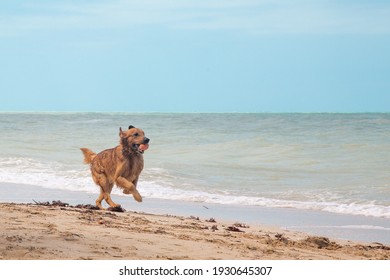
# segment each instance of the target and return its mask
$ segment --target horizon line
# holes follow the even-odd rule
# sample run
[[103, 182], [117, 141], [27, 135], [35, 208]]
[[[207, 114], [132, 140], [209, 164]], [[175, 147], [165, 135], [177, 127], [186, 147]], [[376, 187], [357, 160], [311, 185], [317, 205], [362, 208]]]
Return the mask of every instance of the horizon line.
[[0, 114], [389, 114], [390, 111], [357, 111], [353, 112], [333, 111], [308, 111], [310, 112], [302, 111], [264, 111], [252, 112], [226, 111], [222, 112], [208, 111], [201, 111], [183, 112], [177, 111], [173, 112], [161, 111], [150, 111], [140, 112], [135, 111], [131, 112], [127, 111], [50, 111], [46, 110], [38, 111], [19, 111], [0, 111]]

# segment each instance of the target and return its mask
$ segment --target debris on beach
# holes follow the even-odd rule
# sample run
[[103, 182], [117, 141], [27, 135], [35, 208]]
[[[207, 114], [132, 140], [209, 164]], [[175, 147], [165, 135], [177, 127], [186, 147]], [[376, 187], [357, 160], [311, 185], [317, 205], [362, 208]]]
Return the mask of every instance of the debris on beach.
[[372, 245], [366, 246], [371, 249], [373, 248], [376, 249], [380, 249], [390, 251], [390, 246], [386, 246], [381, 243], [377, 242], [373, 242]]
[[48, 202], [49, 201], [45, 202], [38, 202], [34, 200], [33, 200], [36, 205], [45, 206], [54, 206], [67, 207], [70, 205], [67, 203], [65, 203], [59, 200], [55, 201], [52, 201], [52, 203]]
[[331, 249], [337, 249], [341, 247], [340, 245], [336, 243], [329, 240], [329, 238], [317, 236], [311, 236], [302, 241], [305, 245], [314, 246], [315, 246], [319, 249], [324, 249], [322, 248]]
[[216, 220], [213, 218], [209, 218], [211, 219], [206, 220], [206, 222], [215, 223], [216, 223]]
[[226, 228], [227, 231], [238, 232], [245, 232], [237, 227], [234, 226], [230, 226]]
[[111, 207], [107, 208], [107, 211], [118, 212], [125, 212], [125, 211], [121, 206], [117, 206], [115, 207]]
[[287, 245], [289, 242], [288, 238], [284, 237], [284, 234], [277, 233], [276, 235], [275, 233], [275, 238], [279, 241], [280, 241]]
[[34, 200], [33, 200], [36, 205], [45, 206], [50, 206], [50, 202], [46, 201], [48, 202], [38, 202]]
[[217, 226], [218, 225], [213, 225], [211, 228], [211, 229], [213, 232], [217, 230], [219, 230]]
[[99, 207], [95, 206], [96, 205], [86, 204], [79, 204], [73, 207], [83, 209], [94, 210], [100, 210]]
[[277, 239], [281, 239], [283, 236], [283, 234], [278, 233], [276, 234], [275, 235], [276, 240]]
[[249, 226], [247, 226], [244, 224], [238, 223], [233, 224], [232, 226], [228, 226], [226, 229], [227, 231], [236, 232], [246, 232], [240, 229], [241, 228], [249, 228]]
[[63, 202], [59, 200], [55, 201], [52, 201], [52, 206], [69, 207], [68, 206], [70, 205], [67, 203]]
[[235, 223], [233, 226], [241, 228], [249, 228], [249, 226], [245, 224], [241, 223]]
[[[49, 201], [43, 202], [33, 200], [35, 204], [36, 205], [43, 206], [47, 206], [54, 207], [52, 206], [60, 207], [75, 208], [79, 209], [96, 210], [101, 210], [97, 206], [89, 204], [78, 204], [75, 206], [73, 206], [68, 203], [63, 202], [59, 200], [54, 201], [50, 202]], [[108, 211], [119, 212], [125, 212], [125, 210], [121, 207], [111, 207], [107, 209]]]

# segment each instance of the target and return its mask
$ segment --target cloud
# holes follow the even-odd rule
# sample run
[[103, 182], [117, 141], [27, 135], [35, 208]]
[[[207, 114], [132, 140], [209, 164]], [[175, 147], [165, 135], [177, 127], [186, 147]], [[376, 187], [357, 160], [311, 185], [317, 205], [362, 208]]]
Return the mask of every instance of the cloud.
[[8, 13], [6, 9], [0, 13], [0, 34], [24, 32], [37, 30], [90, 29], [109, 29], [150, 27], [157, 26], [172, 29], [219, 30], [235, 30], [259, 34], [384, 34], [390, 33], [390, 4], [373, 2], [366, 4], [359, 3], [325, 0], [318, 1], [256, 0], [227, 0], [223, 1], [199, 0], [144, 0], [140, 1], [132, 0], [109, 0], [104, 1], [78, 1], [48, 2], [36, 1], [25, 5]]

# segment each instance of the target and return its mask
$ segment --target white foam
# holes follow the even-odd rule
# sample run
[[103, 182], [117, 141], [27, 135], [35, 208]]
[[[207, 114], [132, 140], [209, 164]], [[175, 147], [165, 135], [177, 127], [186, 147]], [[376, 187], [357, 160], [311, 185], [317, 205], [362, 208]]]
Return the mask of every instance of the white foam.
[[[330, 201], [316, 201], [315, 197], [310, 198], [306, 197], [304, 201], [288, 199], [283, 199], [282, 193], [278, 199], [248, 195], [235, 195], [225, 191], [207, 191], [197, 190], [195, 186], [182, 184], [182, 186], [173, 184], [177, 179], [163, 169], [155, 168], [143, 173], [139, 182], [138, 189], [144, 197], [175, 200], [233, 205], [256, 206], [284, 208], [291, 208], [305, 210], [325, 211], [335, 213], [354, 215], [360, 215], [385, 218], [390, 218], [390, 206], [379, 205], [374, 202], [353, 202], [347, 203], [342, 201], [342, 199]], [[56, 162], [47, 162], [29, 158], [15, 157], [8, 158], [0, 158], [0, 182], [4, 182], [37, 185], [47, 188], [68, 190], [71, 191], [82, 191], [90, 193], [98, 193], [99, 190], [93, 182], [91, 178], [89, 168], [83, 164], [75, 165], [68, 165]], [[120, 190], [114, 188], [113, 194], [123, 195]]]
[[386, 231], [390, 231], [390, 228], [381, 226], [367, 225], [343, 225], [337, 226], [331, 225], [333, 226], [327, 225], [323, 226], [289, 226], [290, 229], [297, 228], [323, 228], [340, 229], [344, 229], [363, 230], [371, 230]]
[[61, 189], [73, 191], [82, 191], [96, 193], [98, 191], [91, 180], [88, 169], [83, 170], [65, 169], [63, 165], [55, 162], [45, 163], [34, 159], [17, 157], [12, 158], [0, 159], [0, 182], [18, 183], [22, 184], [37, 185], [48, 188], [55, 189]]
[[178, 200], [196, 202], [212, 203], [230, 205], [259, 206], [265, 207], [290, 208], [305, 210], [325, 211], [327, 212], [343, 214], [368, 216], [386, 218], [390, 218], [390, 206], [375, 205], [374, 203], [365, 204], [329, 202], [307, 201], [301, 201], [277, 199], [261, 197], [245, 196], [246, 195], [238, 196], [220, 193], [212, 193], [201, 191], [185, 190], [172, 187], [159, 185], [154, 182], [148, 182], [140, 180], [139, 187], [144, 196], [152, 198]]
[[341, 228], [352, 229], [372, 230], [379, 230], [386, 231], [390, 231], [390, 228], [380, 226], [366, 225], [346, 225], [344, 226], [340, 226]]

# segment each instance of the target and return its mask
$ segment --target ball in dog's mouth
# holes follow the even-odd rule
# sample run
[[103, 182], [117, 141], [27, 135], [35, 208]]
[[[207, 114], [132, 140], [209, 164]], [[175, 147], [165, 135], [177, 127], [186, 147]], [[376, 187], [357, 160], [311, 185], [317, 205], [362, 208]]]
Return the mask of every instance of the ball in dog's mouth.
[[149, 148], [149, 144], [140, 144], [138, 148], [139, 150], [139, 151], [143, 152], [147, 150]]
[[136, 151], [137, 152], [142, 153], [149, 148], [149, 144], [145, 143], [146, 144], [134, 144], [132, 145], [132, 149]]

